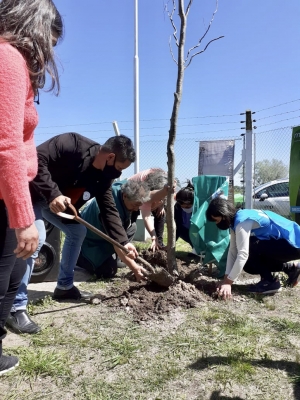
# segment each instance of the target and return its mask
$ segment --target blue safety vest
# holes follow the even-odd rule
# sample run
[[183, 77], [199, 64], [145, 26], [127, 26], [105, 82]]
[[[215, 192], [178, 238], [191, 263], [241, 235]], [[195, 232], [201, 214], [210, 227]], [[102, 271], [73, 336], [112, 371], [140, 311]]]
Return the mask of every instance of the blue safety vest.
[[292, 246], [296, 248], [300, 248], [300, 226], [294, 222], [283, 217], [271, 211], [253, 210], [248, 209], [238, 210], [235, 217], [233, 226], [231, 226], [234, 232], [238, 224], [247, 220], [251, 220], [257, 222], [259, 225], [259, 227], [251, 230], [251, 234], [255, 235], [258, 239], [262, 240], [277, 239], [284, 239], [288, 241]]

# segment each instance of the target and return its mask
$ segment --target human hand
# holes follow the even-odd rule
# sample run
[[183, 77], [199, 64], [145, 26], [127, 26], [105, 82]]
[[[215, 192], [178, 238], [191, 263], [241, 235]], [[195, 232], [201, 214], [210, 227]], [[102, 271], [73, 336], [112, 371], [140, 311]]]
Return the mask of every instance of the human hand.
[[170, 186], [167, 184], [164, 185], [164, 188], [167, 196], [168, 193], [170, 189], [171, 191], [171, 193], [175, 193], [176, 188], [177, 184], [175, 180], [174, 181], [171, 189]]
[[231, 289], [231, 285], [230, 283], [226, 283], [223, 281], [221, 281], [217, 286], [216, 292], [217, 292], [218, 297], [223, 299], [225, 300], [230, 299], [232, 298]]
[[126, 256], [132, 259], [136, 259], [134, 258], [138, 257], [138, 253], [135, 247], [132, 243], [127, 243], [127, 244], [123, 246], [130, 252], [126, 254]]
[[159, 250], [160, 246], [159, 245], [158, 238], [156, 236], [152, 236], [154, 237], [151, 237], [151, 241], [152, 241], [150, 248], [151, 251], [156, 252], [154, 251]]
[[132, 268], [132, 270], [134, 274], [137, 281], [140, 282], [142, 280], [146, 279], [147, 273], [147, 271], [141, 266], [137, 264], [136, 264], [134, 268]]
[[163, 204], [156, 210], [156, 216], [159, 217], [163, 217], [165, 214], [165, 210]]
[[15, 229], [15, 232], [17, 240], [17, 246], [14, 252], [16, 254], [17, 258], [23, 258], [24, 260], [30, 257], [36, 250], [38, 246], [38, 243], [39, 237], [37, 229], [34, 223], [33, 224], [26, 228], [21, 228]]
[[70, 198], [63, 195], [60, 195], [50, 202], [49, 207], [52, 212], [55, 213], [61, 212], [65, 211], [68, 205], [71, 204], [71, 200]]

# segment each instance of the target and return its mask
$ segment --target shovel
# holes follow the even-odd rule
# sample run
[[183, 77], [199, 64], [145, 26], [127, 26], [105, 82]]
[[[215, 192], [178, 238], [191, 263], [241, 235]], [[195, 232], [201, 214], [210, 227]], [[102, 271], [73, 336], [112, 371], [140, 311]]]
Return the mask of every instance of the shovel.
[[[163, 287], [168, 287], [174, 283], [174, 278], [163, 268], [159, 267], [155, 268], [149, 263], [145, 260], [139, 256], [136, 259], [136, 261], [141, 263], [148, 269], [146, 276], [149, 279]], [[66, 214], [68, 213], [59, 212], [56, 214], [64, 218], [75, 220], [89, 229], [99, 236], [106, 240], [115, 246], [122, 250], [127, 254], [129, 253], [129, 250], [124, 246], [119, 243], [92, 225], [90, 224], [80, 217], [78, 215], [77, 211], [73, 205], [69, 204], [68, 206], [72, 211], [74, 215]]]

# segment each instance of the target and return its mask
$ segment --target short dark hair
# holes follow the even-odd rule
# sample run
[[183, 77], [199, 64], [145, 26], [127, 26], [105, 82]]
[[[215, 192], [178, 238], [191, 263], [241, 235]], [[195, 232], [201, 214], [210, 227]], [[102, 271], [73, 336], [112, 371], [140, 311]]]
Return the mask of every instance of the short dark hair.
[[55, 5], [52, 0], [2, 0], [0, 3], [0, 39], [9, 43], [19, 51], [25, 59], [29, 73], [33, 90], [36, 94], [38, 89], [44, 87], [46, 80], [46, 71], [50, 75], [51, 81], [49, 91], [56, 89], [55, 95], [59, 93], [59, 77], [54, 56], [52, 41], [54, 32], [57, 40], [61, 39], [63, 35], [63, 24], [62, 19]]
[[208, 221], [215, 222], [215, 220], [211, 217], [221, 217], [228, 221], [231, 225], [233, 222], [237, 211], [235, 207], [228, 200], [219, 196], [211, 200], [211, 201], [206, 211], [206, 217]]
[[116, 156], [116, 160], [120, 162], [124, 162], [128, 159], [131, 163], [136, 161], [136, 154], [131, 139], [124, 135], [119, 135], [121, 136], [114, 136], [110, 138], [102, 145], [101, 146], [101, 151], [103, 151], [107, 153], [114, 153]]
[[193, 204], [194, 200], [194, 187], [189, 179], [186, 186], [178, 191], [176, 194], [176, 201], [180, 204]]

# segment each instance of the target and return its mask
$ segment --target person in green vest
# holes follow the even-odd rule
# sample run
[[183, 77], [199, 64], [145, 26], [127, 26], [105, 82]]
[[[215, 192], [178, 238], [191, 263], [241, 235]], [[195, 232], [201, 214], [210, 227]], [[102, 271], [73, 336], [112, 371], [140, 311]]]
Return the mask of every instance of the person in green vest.
[[[94, 274], [99, 278], [112, 278], [116, 273], [118, 268], [117, 257], [120, 250], [104, 239], [87, 229], [87, 233], [82, 245], [80, 254], [77, 263], [78, 266]], [[125, 181], [115, 182], [112, 186], [112, 194], [123, 226], [126, 232], [128, 239], [128, 243], [132, 240], [137, 229], [135, 220], [131, 216], [146, 202], [150, 200], [150, 190], [146, 182], [130, 181]], [[105, 233], [106, 231], [101, 218], [101, 211], [98, 206], [97, 202], [94, 197], [81, 212], [81, 217], [89, 223]], [[146, 271], [132, 259], [128, 260], [126, 264], [132, 271], [139, 282], [143, 278], [143, 271]]]

